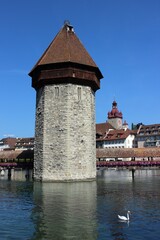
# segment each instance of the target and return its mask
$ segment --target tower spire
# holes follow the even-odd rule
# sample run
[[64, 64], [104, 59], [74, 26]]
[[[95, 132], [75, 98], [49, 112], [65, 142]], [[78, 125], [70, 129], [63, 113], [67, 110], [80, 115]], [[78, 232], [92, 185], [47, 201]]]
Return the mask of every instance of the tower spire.
[[109, 113], [108, 111], [108, 122], [116, 129], [121, 129], [122, 127], [122, 119], [123, 117], [122, 112], [119, 111], [117, 106], [117, 102], [114, 100], [112, 104], [112, 109]]

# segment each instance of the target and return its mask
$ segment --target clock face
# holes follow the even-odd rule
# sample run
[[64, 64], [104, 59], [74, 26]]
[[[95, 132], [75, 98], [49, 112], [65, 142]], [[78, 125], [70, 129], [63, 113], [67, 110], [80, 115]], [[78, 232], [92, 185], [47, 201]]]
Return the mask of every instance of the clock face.
[[121, 125], [121, 120], [119, 118], [118, 123], [118, 125]]

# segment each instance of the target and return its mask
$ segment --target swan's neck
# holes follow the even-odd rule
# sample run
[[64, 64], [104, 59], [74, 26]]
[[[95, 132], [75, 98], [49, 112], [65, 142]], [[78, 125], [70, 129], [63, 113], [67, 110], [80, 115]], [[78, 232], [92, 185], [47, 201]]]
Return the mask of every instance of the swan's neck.
[[129, 221], [129, 213], [127, 213], [127, 218]]

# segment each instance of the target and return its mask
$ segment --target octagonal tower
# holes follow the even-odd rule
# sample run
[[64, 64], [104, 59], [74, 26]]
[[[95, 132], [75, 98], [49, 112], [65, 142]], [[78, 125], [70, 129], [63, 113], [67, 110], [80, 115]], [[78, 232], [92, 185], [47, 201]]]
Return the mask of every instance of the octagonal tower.
[[100, 88], [100, 81], [102, 75], [99, 69], [79, 40], [75, 33], [73, 28], [70, 24], [66, 23], [46, 50], [29, 74], [32, 78], [32, 86], [36, 91], [36, 115], [35, 138], [34, 161], [34, 179], [40, 181], [72, 181], [91, 180], [96, 178], [96, 152], [95, 129], [95, 91]]

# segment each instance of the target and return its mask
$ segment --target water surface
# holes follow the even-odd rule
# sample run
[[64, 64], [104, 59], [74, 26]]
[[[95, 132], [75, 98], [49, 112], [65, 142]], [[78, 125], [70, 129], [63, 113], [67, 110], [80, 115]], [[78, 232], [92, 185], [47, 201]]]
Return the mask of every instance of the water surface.
[[[148, 239], [155, 240], [159, 239], [160, 233], [160, 170], [136, 170], [134, 182], [130, 170], [104, 170], [97, 172], [97, 180], [92, 182], [62, 183], [38, 183], [31, 180], [26, 180], [24, 172], [20, 171], [13, 174], [11, 180], [7, 180], [7, 175], [0, 177], [0, 216], [1, 220], [0, 229], [0, 239], [47, 240], [61, 240], [65, 239], [88, 240], [100, 240], [104, 239], [115, 240], [129, 240]], [[132, 214], [129, 222], [120, 222], [117, 217], [118, 214], [125, 215], [129, 209]]]

